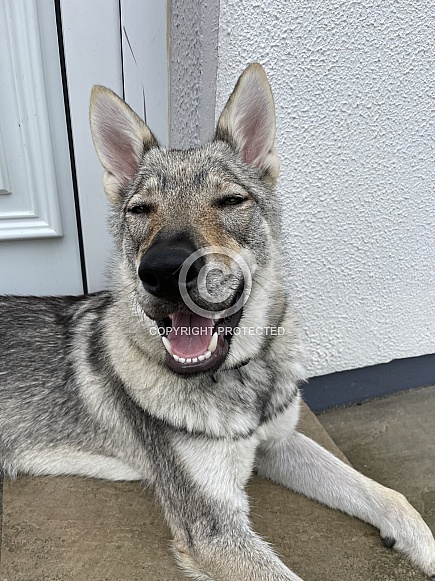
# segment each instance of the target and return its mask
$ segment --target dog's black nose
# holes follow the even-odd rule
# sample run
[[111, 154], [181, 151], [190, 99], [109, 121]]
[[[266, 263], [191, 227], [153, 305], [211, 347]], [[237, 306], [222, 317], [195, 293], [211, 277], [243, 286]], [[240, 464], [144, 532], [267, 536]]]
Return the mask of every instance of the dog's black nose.
[[184, 280], [180, 280], [180, 272], [184, 263], [198, 249], [188, 237], [182, 236], [173, 237], [157, 236], [148, 250], [144, 253], [138, 270], [138, 274], [145, 289], [154, 296], [175, 302], [181, 299], [181, 290], [193, 288], [196, 284], [198, 275], [204, 263], [203, 257], [199, 257], [192, 263], [188, 269]]

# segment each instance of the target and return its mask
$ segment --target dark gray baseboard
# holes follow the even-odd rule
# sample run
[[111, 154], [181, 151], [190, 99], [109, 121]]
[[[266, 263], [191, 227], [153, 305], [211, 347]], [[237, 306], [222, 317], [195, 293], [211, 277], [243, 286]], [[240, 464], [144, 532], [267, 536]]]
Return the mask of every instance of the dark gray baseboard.
[[394, 360], [388, 363], [315, 377], [310, 379], [302, 388], [303, 397], [311, 409], [316, 413], [332, 408], [358, 403], [363, 401], [380, 397], [400, 391], [435, 385], [435, 354], [418, 357]]

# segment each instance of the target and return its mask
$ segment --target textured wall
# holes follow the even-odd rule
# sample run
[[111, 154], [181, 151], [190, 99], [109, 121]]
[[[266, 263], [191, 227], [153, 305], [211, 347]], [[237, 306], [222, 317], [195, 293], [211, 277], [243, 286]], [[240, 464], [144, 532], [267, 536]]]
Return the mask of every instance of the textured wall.
[[196, 146], [210, 140], [214, 132], [214, 112], [215, 102], [218, 34], [219, 18], [219, 0], [170, 0], [170, 99], [171, 121], [171, 147], [179, 149], [185, 149]]
[[289, 289], [305, 326], [312, 358], [311, 373], [316, 375], [435, 352], [435, 231], [433, 94], [435, 89], [433, 60], [435, 4], [419, 0], [369, 0], [355, 1], [321, 0], [305, 2], [294, 0], [221, 0], [217, 105], [219, 113], [240, 72], [251, 61], [258, 60], [265, 66], [276, 98], [278, 125], [278, 146], [282, 167], [280, 188], [283, 204], [284, 250], [289, 260]]

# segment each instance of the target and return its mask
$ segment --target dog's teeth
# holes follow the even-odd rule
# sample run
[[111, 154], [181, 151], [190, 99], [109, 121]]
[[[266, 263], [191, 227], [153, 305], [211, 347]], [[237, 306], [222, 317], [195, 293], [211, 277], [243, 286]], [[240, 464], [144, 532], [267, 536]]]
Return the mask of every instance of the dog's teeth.
[[199, 357], [198, 355], [198, 361], [202, 361], [206, 358], [205, 357], [204, 355], [200, 355]]
[[207, 359], [209, 359], [211, 357], [212, 353], [209, 351], [208, 351], [204, 354], [204, 358]]
[[192, 358], [192, 363], [197, 363], [198, 362], [198, 358], [194, 357], [196, 358]]
[[164, 343], [165, 348], [170, 355], [173, 355], [171, 346], [169, 340], [165, 337], [163, 335], [162, 339], [163, 345]]
[[186, 359], [182, 357], [178, 357], [180, 358], [178, 359], [180, 363], [185, 363], [186, 361]]
[[190, 358], [186, 358], [186, 363], [192, 363], [192, 359]]
[[212, 338], [208, 347], [208, 352], [209, 350], [211, 354], [212, 353], [216, 350], [218, 339], [218, 334], [215, 332], [212, 337]]
[[174, 360], [178, 362], [179, 361], [179, 357], [177, 355], [173, 354], [172, 356]]

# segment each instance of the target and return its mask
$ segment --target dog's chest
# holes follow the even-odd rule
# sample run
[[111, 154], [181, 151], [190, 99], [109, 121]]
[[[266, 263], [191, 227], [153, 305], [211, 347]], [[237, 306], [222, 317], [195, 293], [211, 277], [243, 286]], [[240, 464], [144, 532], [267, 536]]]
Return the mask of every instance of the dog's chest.
[[[277, 388], [273, 372], [263, 361], [251, 362], [242, 369], [222, 371], [213, 376], [209, 374], [196, 377], [180, 377], [157, 366], [150, 365], [147, 373], [135, 378], [131, 368], [123, 378], [126, 388], [137, 404], [153, 416], [165, 421], [176, 428], [217, 438], [238, 438], [250, 435], [286, 401], [290, 401], [291, 393], [282, 394], [276, 400]], [[122, 370], [117, 371], [122, 374]]]

